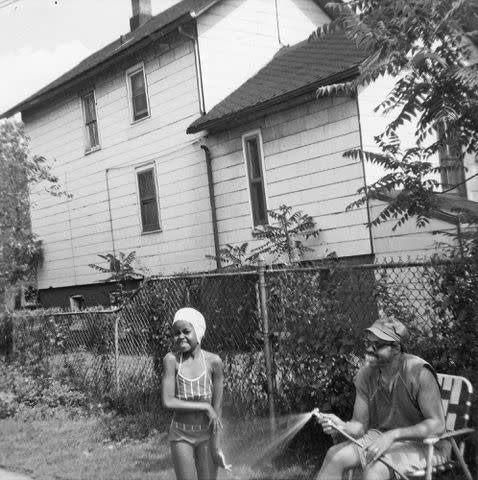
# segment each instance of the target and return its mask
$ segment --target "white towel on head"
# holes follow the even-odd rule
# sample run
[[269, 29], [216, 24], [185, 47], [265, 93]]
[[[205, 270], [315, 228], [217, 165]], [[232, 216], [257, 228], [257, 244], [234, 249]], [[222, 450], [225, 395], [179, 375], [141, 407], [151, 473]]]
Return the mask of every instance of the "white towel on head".
[[187, 307], [178, 310], [174, 315], [173, 324], [180, 320], [186, 321], [190, 323], [194, 329], [199, 343], [200, 343], [205, 333], [206, 329], [206, 325], [204, 317], [200, 312], [193, 308]]

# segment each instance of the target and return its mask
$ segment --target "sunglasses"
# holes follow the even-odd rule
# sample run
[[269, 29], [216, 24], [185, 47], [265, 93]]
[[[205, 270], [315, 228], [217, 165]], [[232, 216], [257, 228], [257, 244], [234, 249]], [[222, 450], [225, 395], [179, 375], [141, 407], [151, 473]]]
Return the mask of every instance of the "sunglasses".
[[382, 341], [383, 342], [377, 341], [379, 342], [366, 339], [364, 342], [366, 349], [372, 349], [373, 351], [377, 351], [383, 348], [394, 345], [394, 342], [390, 342]]

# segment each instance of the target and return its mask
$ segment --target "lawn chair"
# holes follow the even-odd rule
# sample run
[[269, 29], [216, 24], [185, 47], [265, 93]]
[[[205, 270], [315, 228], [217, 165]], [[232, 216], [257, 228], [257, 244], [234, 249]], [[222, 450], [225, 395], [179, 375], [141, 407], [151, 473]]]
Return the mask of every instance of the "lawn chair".
[[[468, 480], [473, 480], [469, 469], [464, 460], [465, 436], [475, 431], [468, 426], [473, 388], [470, 382], [466, 378], [459, 376], [443, 374], [438, 374], [438, 379], [441, 390], [442, 401], [445, 413], [446, 432], [439, 437], [429, 438], [423, 440], [427, 447], [427, 464], [426, 469], [406, 472], [408, 477], [412, 479], [425, 477], [426, 480], [431, 480], [434, 473], [441, 472], [460, 466]], [[451, 441], [453, 452], [452, 459], [441, 465], [432, 466], [431, 461], [433, 457], [434, 446], [439, 440], [447, 438]], [[462, 437], [458, 444], [456, 438]]]
[[[459, 376], [443, 374], [438, 374], [438, 380], [440, 385], [442, 401], [445, 413], [446, 432], [439, 437], [427, 438], [423, 440], [427, 447], [427, 464], [426, 469], [404, 472], [409, 479], [425, 478], [425, 480], [432, 480], [433, 474], [446, 471], [460, 466], [462, 469], [467, 480], [473, 480], [472, 476], [469, 469], [464, 460], [465, 436], [475, 431], [468, 427], [468, 423], [470, 412], [473, 389], [472, 385], [466, 378]], [[444, 464], [432, 466], [432, 462], [434, 446], [438, 441], [445, 438], [451, 441], [453, 452], [452, 458]], [[354, 480], [360, 477], [360, 469], [357, 468], [346, 471], [344, 478], [348, 480]], [[460, 443], [456, 442], [457, 437], [461, 437]]]

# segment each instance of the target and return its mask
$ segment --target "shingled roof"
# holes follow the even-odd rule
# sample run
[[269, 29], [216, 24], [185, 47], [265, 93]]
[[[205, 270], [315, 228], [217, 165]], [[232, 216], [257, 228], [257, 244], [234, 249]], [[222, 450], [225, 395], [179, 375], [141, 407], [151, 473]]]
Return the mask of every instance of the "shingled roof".
[[359, 49], [342, 32], [337, 32], [313, 41], [306, 40], [289, 47], [284, 47], [275, 55], [271, 61], [231, 94], [214, 107], [205, 115], [195, 120], [187, 129], [187, 133], [193, 133], [203, 130], [218, 131], [230, 125], [232, 121], [236, 124], [240, 123], [240, 118], [250, 119], [251, 115], [295, 97], [314, 91], [319, 86], [331, 84], [352, 78], [359, 74], [359, 67], [367, 56], [365, 52]]
[[135, 30], [124, 35], [88, 57], [73, 68], [25, 100], [0, 115], [1, 119], [37, 105], [51, 98], [67, 88], [88, 78], [89, 74], [98, 73], [98, 69], [107, 69], [116, 61], [121, 59], [124, 55], [143, 47], [149, 42], [166, 34], [179, 25], [197, 16], [221, 0], [182, 0], [168, 9], [153, 17]]

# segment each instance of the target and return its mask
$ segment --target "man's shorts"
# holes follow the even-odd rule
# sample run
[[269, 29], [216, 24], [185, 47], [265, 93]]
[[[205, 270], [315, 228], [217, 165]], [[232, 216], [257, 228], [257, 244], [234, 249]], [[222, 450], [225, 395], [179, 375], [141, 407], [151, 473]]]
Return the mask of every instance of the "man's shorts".
[[196, 446], [211, 439], [211, 427], [208, 425], [192, 425], [180, 423], [173, 420], [171, 424], [168, 436], [168, 440], [171, 442], [186, 442], [194, 446]]
[[[426, 452], [427, 447], [421, 441], [411, 440], [397, 441], [391, 446], [384, 456], [389, 462], [400, 470], [405, 472], [409, 470], [421, 469], [425, 469], [427, 453]], [[434, 446], [433, 465], [438, 464], [443, 462], [450, 458], [451, 450], [451, 443], [445, 439], [436, 443]], [[363, 437], [357, 439], [365, 448], [381, 435], [380, 431], [371, 428]], [[358, 448], [361, 463], [363, 468], [367, 465], [367, 461], [364, 449]]]

